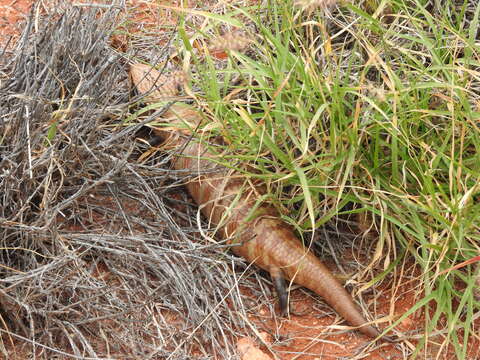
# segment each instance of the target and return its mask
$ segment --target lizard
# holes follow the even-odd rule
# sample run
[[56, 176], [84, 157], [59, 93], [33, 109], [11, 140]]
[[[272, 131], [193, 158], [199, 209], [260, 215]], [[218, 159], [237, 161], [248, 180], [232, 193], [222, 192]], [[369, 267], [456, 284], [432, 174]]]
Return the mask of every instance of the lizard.
[[[239, 174], [223, 166], [219, 166], [215, 160], [218, 155], [212, 153], [200, 142], [191, 140], [191, 131], [185, 128], [185, 124], [194, 129], [203, 119], [199, 111], [181, 104], [173, 104], [162, 116], [162, 121], [168, 123], [168, 128], [156, 129], [155, 134], [170, 145], [179, 149], [179, 153], [173, 158], [173, 167], [178, 170], [186, 170], [198, 176], [186, 183], [186, 188], [208, 221], [219, 228], [219, 237], [226, 240], [231, 246], [232, 252], [270, 273], [279, 298], [282, 315], [288, 313], [288, 298], [286, 288], [286, 279], [309, 289], [319, 295], [340, 315], [351, 325], [357, 327], [360, 332], [372, 338], [380, 338], [380, 332], [367, 321], [350, 295], [331, 272], [296, 236], [292, 227], [282, 220], [275, 206], [257, 200], [265, 193], [265, 187], [256, 180], [246, 180]], [[130, 69], [130, 76], [139, 93], [145, 95], [146, 102], [152, 103], [164, 99], [166, 78], [150, 66], [141, 64], [133, 64]], [[168, 95], [173, 95], [175, 84], [166, 87]], [[382, 338], [391, 341], [387, 336]]]

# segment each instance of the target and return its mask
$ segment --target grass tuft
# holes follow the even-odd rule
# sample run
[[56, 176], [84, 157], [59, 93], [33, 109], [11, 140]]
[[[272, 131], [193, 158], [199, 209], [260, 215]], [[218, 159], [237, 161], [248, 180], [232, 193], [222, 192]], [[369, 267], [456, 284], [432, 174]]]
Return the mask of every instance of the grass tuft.
[[[425, 316], [424, 333], [414, 352], [428, 354], [430, 350], [447, 353], [453, 348], [457, 358], [468, 358], [469, 346], [463, 346], [475, 332], [475, 309], [479, 304], [475, 296], [475, 262], [456, 269], [451, 267], [479, 255], [480, 192], [478, 152], [480, 144], [479, 39], [478, 26], [480, 6], [473, 1], [447, 2], [440, 8], [427, 1], [384, 0], [361, 3], [343, 3], [326, 13], [308, 11], [305, 6], [295, 7], [289, 2], [269, 2], [269, 12], [251, 10], [243, 25], [253, 42], [248, 50], [232, 49], [221, 65], [214, 58], [200, 59], [193, 56], [191, 66], [197, 70], [194, 85], [200, 90], [197, 101], [212, 114], [218, 125], [213, 128], [227, 140], [232, 157], [224, 157], [229, 167], [234, 159], [245, 175], [265, 180], [274, 193], [278, 194], [286, 218], [304, 231], [311, 230], [342, 214], [365, 214], [378, 235], [374, 255], [367, 267], [394, 273], [399, 269], [390, 265], [404, 256], [413, 259], [419, 268], [418, 304], [396, 323], [420, 308]], [[440, 348], [428, 349], [435, 342], [441, 344]], [[213, 25], [221, 28], [224, 24], [218, 22]]]

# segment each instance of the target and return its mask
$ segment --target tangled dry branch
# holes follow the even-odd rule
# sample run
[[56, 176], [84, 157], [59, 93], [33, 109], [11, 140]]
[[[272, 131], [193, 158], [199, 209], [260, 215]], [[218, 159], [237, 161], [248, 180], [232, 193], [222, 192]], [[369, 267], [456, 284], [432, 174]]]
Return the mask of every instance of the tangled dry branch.
[[[237, 260], [226, 254], [221, 244], [210, 244], [198, 235], [195, 211], [185, 204], [184, 193], [177, 189], [185, 175], [165, 167], [169, 155], [155, 155], [143, 162], [138, 161], [143, 145], [135, 137], [144, 130], [143, 124], [130, 124], [126, 120], [135, 110], [136, 99], [130, 96], [125, 55], [117, 53], [108, 42], [121, 15], [114, 6], [95, 8], [66, 6], [40, 18], [34, 10], [20, 42], [12, 53], [5, 52], [0, 61], [0, 327], [2, 334], [1, 350], [4, 354], [21, 351], [20, 340], [29, 344], [29, 350], [47, 358], [55, 354], [69, 358], [99, 358], [103, 356], [119, 358], [183, 358], [192, 351], [206, 358], [223, 351], [222, 358], [231, 357], [233, 352], [227, 340], [242, 321], [231, 309], [241, 310], [242, 302], [234, 277], [228, 274]], [[227, 307], [226, 294], [231, 301]]]

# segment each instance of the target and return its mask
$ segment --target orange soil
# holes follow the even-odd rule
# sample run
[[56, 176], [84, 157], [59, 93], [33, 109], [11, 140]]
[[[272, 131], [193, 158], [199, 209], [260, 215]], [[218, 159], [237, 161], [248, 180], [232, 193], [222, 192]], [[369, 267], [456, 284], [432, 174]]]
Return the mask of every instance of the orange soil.
[[0, 46], [5, 45], [9, 38], [17, 39], [19, 34], [21, 30], [21, 23], [25, 18], [28, 13], [30, 7], [33, 2], [32, 0], [0, 0]]

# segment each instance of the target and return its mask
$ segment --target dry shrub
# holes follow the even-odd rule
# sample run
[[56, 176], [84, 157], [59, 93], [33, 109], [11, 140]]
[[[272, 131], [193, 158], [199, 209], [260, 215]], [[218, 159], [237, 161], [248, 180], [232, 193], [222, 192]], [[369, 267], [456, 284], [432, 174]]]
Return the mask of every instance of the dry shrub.
[[167, 169], [168, 156], [155, 154], [143, 162], [138, 161], [143, 144], [135, 139], [144, 124], [156, 118], [154, 113], [139, 124], [124, 121], [136, 110], [136, 99], [130, 97], [125, 56], [115, 52], [109, 45], [109, 39], [121, 15], [116, 7], [74, 7], [67, 1], [55, 11], [40, 17], [33, 11], [21, 40], [12, 53], [4, 53], [0, 60], [0, 310], [1, 350], [6, 357], [21, 357], [24, 351], [49, 359], [53, 356], [76, 358], [183, 358], [197, 353], [199, 358], [213, 356], [227, 358], [233, 355], [234, 349], [227, 340], [241, 323], [233, 311], [242, 307], [230, 265], [238, 261], [228, 255], [222, 245], [208, 242], [198, 235], [195, 209], [185, 205], [183, 190], [179, 185], [188, 174]]

